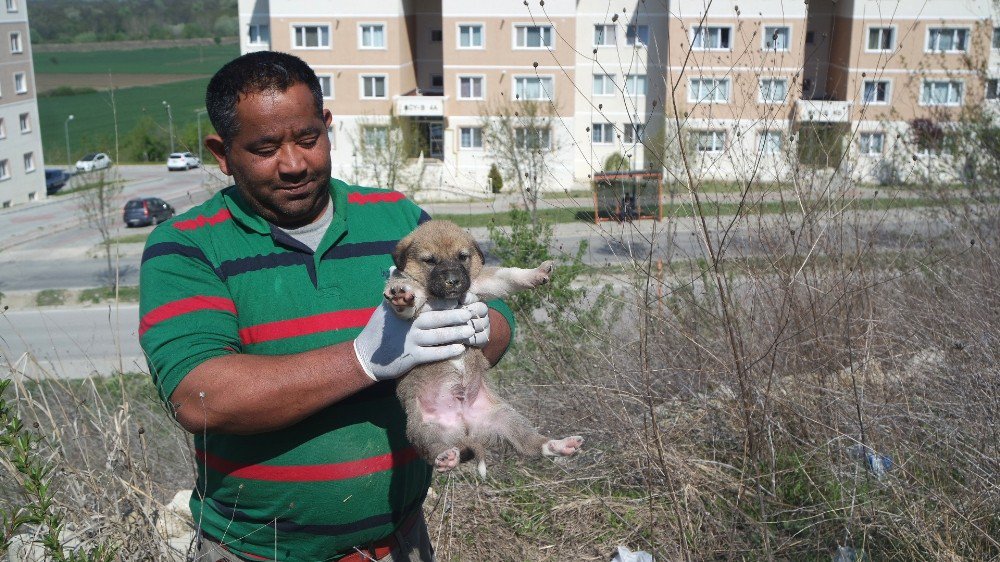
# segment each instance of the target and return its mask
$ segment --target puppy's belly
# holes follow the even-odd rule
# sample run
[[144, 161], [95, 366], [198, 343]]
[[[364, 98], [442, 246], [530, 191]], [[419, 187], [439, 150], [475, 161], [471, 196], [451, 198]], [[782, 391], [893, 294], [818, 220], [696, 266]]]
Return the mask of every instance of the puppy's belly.
[[460, 430], [465, 433], [470, 425], [474, 425], [487, 415], [494, 404], [488, 392], [483, 392], [481, 373], [470, 372], [467, 355], [439, 364], [447, 367], [448, 375], [436, 377], [422, 384], [418, 397], [421, 416], [424, 422], [437, 424], [448, 430]]

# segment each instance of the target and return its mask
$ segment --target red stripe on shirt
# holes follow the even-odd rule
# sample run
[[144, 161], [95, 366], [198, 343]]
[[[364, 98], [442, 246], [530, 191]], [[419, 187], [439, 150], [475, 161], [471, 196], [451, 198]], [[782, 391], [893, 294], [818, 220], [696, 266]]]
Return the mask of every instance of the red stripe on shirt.
[[391, 192], [379, 192], [364, 194], [355, 192], [348, 194], [348, 202], [355, 204], [377, 203], [384, 202], [396, 202], [405, 198], [403, 192], [393, 191]]
[[223, 297], [195, 296], [164, 304], [154, 309], [141, 318], [139, 332], [140, 337], [151, 327], [161, 322], [177, 316], [193, 312], [208, 310], [212, 310], [230, 312], [235, 315], [236, 311], [235, 303], [231, 300]]
[[286, 482], [318, 482], [344, 480], [369, 475], [375, 473], [399, 468], [419, 458], [413, 446], [404, 449], [373, 457], [331, 464], [278, 466], [261, 464], [254, 464], [231, 461], [201, 450], [196, 450], [196, 457], [208, 467], [227, 476], [251, 480]]
[[247, 327], [240, 330], [240, 337], [243, 344], [247, 345], [335, 330], [362, 327], [367, 323], [376, 308], [370, 308], [338, 311], [293, 319], [279, 321]]
[[219, 210], [216, 214], [210, 217], [199, 215], [193, 219], [178, 221], [173, 224], [174, 228], [181, 230], [194, 230], [206, 226], [213, 226], [231, 219], [231, 212], [224, 208]]

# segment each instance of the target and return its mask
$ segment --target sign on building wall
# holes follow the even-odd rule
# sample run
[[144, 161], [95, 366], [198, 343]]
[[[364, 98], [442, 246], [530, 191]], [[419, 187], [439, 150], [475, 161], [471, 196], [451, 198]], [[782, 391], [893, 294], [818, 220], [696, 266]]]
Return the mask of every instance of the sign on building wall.
[[443, 116], [443, 98], [439, 97], [409, 96], [402, 96], [396, 99], [396, 114], [399, 116]]

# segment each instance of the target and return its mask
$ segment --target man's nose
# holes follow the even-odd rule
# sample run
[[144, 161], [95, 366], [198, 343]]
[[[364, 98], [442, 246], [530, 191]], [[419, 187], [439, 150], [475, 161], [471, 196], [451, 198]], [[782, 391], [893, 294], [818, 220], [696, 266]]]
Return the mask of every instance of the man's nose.
[[279, 167], [278, 172], [285, 175], [299, 175], [306, 171], [307, 166], [305, 158], [301, 151], [300, 147], [294, 144], [286, 144], [280, 149]]

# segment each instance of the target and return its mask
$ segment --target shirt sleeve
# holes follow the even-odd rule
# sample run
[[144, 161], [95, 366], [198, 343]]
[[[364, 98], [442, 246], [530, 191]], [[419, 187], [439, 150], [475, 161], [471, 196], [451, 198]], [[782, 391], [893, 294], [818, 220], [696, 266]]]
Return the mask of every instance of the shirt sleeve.
[[182, 379], [197, 366], [211, 358], [241, 351], [236, 306], [225, 283], [212, 265], [204, 250], [187, 238], [158, 235], [161, 227], [151, 236], [143, 253], [140, 275], [140, 317], [139, 338], [155, 385], [162, 399], [167, 402]]

